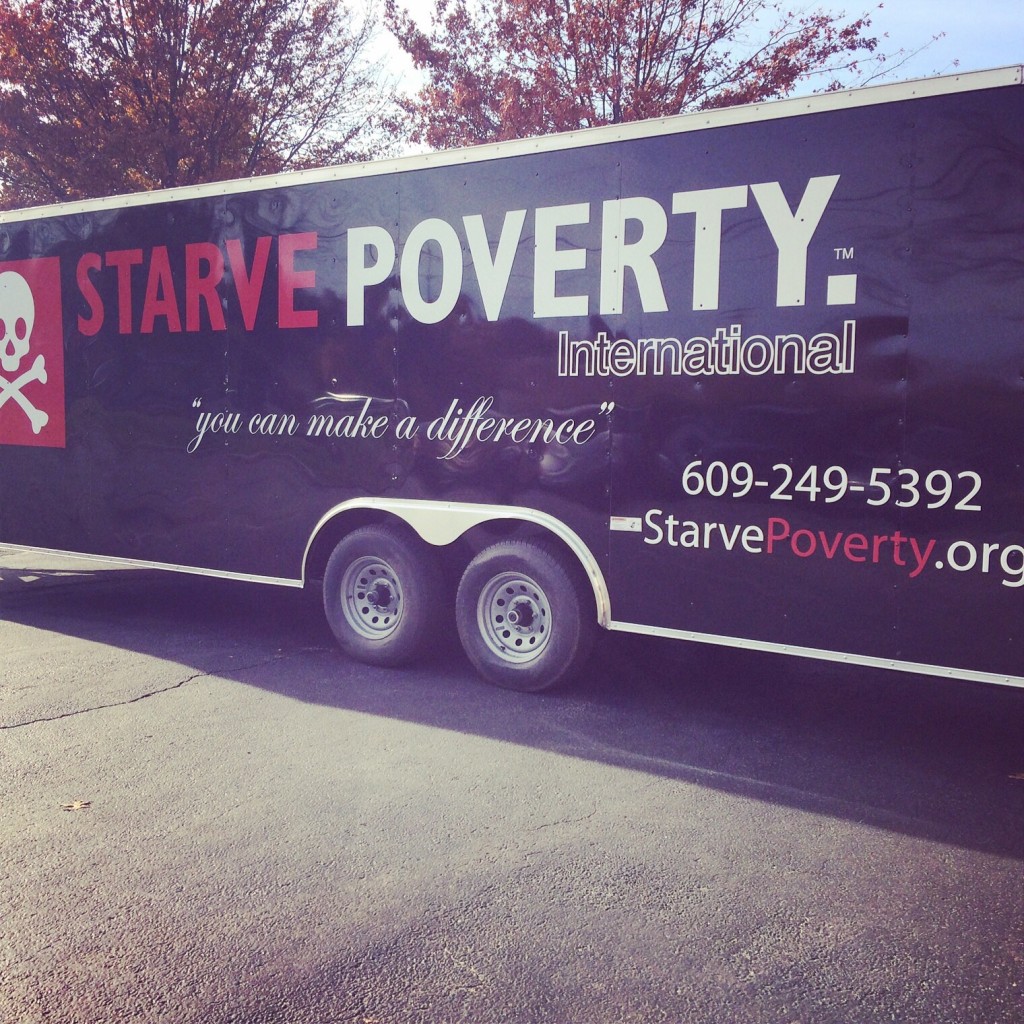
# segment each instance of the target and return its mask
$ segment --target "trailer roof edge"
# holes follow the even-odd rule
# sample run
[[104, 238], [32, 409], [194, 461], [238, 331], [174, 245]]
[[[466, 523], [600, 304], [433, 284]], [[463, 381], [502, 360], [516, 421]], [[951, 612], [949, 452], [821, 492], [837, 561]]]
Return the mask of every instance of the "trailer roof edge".
[[306, 184], [341, 181], [433, 167], [460, 166], [501, 158], [550, 152], [781, 119], [803, 115], [1024, 84], [1024, 65], [1012, 65], [1000, 68], [894, 82], [677, 115], [463, 148], [403, 156], [384, 160], [286, 172], [280, 174], [213, 182], [183, 187], [94, 198], [0, 212], [0, 225], [115, 208], [119, 209], [207, 197], [270, 190]]

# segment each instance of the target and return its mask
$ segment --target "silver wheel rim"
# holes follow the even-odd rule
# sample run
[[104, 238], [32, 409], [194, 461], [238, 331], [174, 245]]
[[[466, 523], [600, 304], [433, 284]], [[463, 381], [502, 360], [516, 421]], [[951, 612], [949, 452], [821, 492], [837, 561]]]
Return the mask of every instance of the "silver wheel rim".
[[481, 591], [477, 608], [477, 620], [480, 633], [490, 652], [508, 662], [518, 664], [533, 661], [541, 655], [550, 641], [552, 620], [550, 604], [544, 591], [534, 580], [520, 573], [506, 572], [493, 577]]
[[342, 611], [346, 622], [353, 631], [366, 639], [382, 640], [391, 636], [398, 627], [402, 617], [403, 597], [402, 588], [397, 574], [390, 564], [378, 557], [366, 556], [354, 560], [347, 568], [341, 580]]

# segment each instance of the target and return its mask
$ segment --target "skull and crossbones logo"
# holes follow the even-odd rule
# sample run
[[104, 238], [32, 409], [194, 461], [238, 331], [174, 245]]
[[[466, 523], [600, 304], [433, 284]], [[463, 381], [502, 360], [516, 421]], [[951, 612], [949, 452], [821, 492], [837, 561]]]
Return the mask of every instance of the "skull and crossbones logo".
[[[35, 304], [31, 289], [25, 279], [15, 271], [0, 272], [0, 367], [8, 374], [17, 373], [30, 348], [30, 342], [35, 319]], [[21, 408], [29, 420], [34, 433], [38, 435], [49, 419], [49, 415], [34, 405], [24, 393], [24, 388], [29, 384], [37, 381], [44, 384], [48, 381], [44, 355], [38, 354], [29, 368], [11, 380], [0, 372], [0, 408], [13, 399]]]

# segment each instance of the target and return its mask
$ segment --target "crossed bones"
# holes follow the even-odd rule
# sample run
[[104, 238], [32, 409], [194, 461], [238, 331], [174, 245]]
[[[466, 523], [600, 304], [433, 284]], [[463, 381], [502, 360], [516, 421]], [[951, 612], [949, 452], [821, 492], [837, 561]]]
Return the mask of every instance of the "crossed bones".
[[34, 433], [38, 434], [49, 419], [48, 413], [34, 406], [29, 399], [24, 396], [23, 390], [26, 385], [35, 381], [45, 384], [47, 380], [44, 355], [38, 354], [29, 369], [12, 381], [8, 381], [0, 374], [0, 408], [12, 397], [22, 408], [30, 422]]

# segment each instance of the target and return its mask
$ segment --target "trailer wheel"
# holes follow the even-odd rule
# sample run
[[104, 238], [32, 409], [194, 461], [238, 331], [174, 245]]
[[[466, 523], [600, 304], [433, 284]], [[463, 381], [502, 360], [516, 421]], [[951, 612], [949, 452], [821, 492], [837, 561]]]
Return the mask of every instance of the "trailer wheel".
[[560, 553], [542, 544], [522, 541], [500, 542], [480, 552], [469, 564], [459, 585], [456, 606], [459, 635], [468, 658], [483, 678], [499, 686], [525, 692], [540, 692], [567, 681], [582, 665], [589, 652], [596, 628], [594, 617], [575, 580], [570, 564]]
[[324, 609], [329, 624], [342, 650], [357, 660], [378, 666], [395, 666], [408, 663], [422, 652], [443, 603], [440, 563], [433, 550], [385, 526], [369, 526], [355, 530], [340, 541], [328, 561], [323, 584]]

